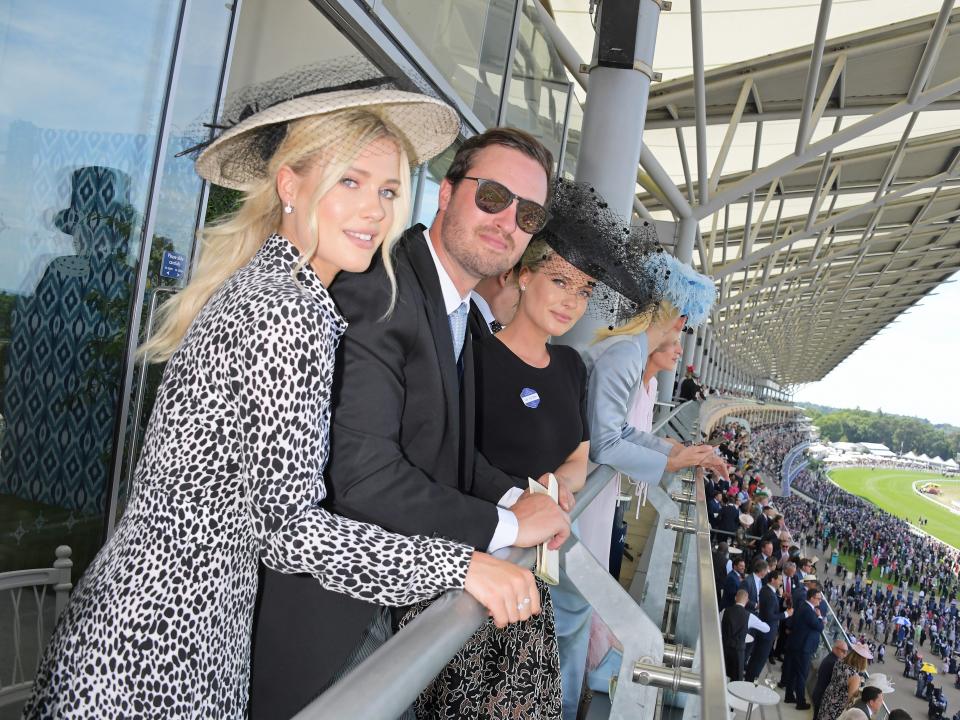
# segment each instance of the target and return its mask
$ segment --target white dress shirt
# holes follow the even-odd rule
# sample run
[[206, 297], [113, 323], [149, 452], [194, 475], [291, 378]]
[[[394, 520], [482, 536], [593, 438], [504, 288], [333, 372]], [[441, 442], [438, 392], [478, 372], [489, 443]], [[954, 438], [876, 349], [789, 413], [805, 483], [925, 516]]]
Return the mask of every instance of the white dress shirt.
[[[519, 524], [515, 514], [508, 509], [519, 499], [523, 492], [521, 488], [514, 487], [507, 491], [498, 502], [497, 510], [499, 520], [495, 531], [486, 552], [492, 553], [499, 549], [513, 545], [516, 541], [519, 530]], [[444, 310], [448, 316], [465, 302], [468, 306], [472, 295], [461, 296], [453, 281], [444, 267], [435, 251], [429, 232], [425, 229], [424, 233], [430, 253], [436, 268], [444, 303]]]
[[483, 296], [474, 290], [470, 292], [470, 297], [477, 306], [488, 326], [496, 319], [488, 303]]

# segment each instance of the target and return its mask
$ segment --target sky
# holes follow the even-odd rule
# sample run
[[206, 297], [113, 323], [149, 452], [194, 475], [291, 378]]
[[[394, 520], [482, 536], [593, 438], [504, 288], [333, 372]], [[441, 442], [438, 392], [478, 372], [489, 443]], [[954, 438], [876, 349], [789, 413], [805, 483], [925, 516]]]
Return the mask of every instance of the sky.
[[[949, 381], [960, 352], [960, 282], [941, 286], [856, 351], [821, 381], [798, 388], [794, 399], [832, 406], [867, 409], [922, 417], [937, 423], [947, 422], [960, 426], [960, 384]], [[816, 0], [710, 0], [704, 3], [704, 59], [707, 70], [786, 49], [809, 45], [814, 39], [820, 3]], [[827, 33], [829, 39], [940, 11], [942, 0], [834, 0]], [[653, 66], [668, 80], [691, 74], [690, 0], [674, 0], [672, 11], [661, 13]], [[594, 34], [582, 0], [552, 0], [558, 24], [584, 59], [591, 56]], [[683, 182], [682, 162], [673, 130], [646, 130], [643, 141], [678, 184]], [[760, 166], [772, 163], [792, 151], [797, 131], [797, 121], [765, 123]], [[723, 169], [728, 173], [748, 169], [752, 163], [754, 124], [742, 123]], [[922, 113], [911, 136], [915, 137], [960, 127], [960, 111]], [[843, 150], [898, 140], [907, 121], [903, 118], [839, 148]], [[727, 127], [719, 125], [707, 127], [708, 168], [712, 168]], [[691, 127], [683, 131], [694, 175], [696, 150], [695, 130]], [[813, 135], [816, 140], [832, 131], [833, 118], [821, 122]], [[731, 206], [731, 221], [743, 220], [745, 202]], [[863, 197], [842, 195], [837, 207], [862, 202]], [[798, 208], [787, 206], [787, 213], [806, 212], [807, 202]], [[709, 233], [711, 218], [702, 222], [701, 231]], [[736, 41], [746, 30], [748, 41]], [[669, 213], [653, 215], [671, 220]]]
[[960, 315], [960, 277], [957, 273], [952, 281], [944, 284], [862, 346], [821, 381], [801, 387], [795, 395], [795, 400], [843, 408], [858, 408], [925, 418], [935, 423], [947, 423], [960, 426], [960, 386], [955, 379], [957, 360], [960, 355], [960, 333], [956, 324]]

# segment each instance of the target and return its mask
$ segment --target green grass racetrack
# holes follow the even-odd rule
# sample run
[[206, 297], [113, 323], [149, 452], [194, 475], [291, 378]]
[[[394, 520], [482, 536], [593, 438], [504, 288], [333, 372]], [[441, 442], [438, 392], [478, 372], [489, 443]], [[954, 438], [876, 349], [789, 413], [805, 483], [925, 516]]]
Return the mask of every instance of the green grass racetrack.
[[842, 488], [873, 503], [888, 512], [917, 526], [920, 515], [928, 519], [928, 524], [922, 526], [922, 530], [960, 549], [960, 516], [933, 501], [921, 497], [912, 490], [915, 481], [934, 481], [946, 486], [960, 486], [960, 479], [942, 477], [936, 473], [900, 470], [859, 468], [836, 469], [830, 472], [831, 479]]

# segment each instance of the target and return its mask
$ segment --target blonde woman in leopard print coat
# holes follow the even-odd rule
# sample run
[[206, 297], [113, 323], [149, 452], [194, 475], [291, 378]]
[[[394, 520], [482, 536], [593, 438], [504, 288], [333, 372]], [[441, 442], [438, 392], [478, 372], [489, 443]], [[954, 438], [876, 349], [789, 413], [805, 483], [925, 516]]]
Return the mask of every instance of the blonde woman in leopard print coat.
[[[452, 109], [432, 99], [397, 91], [343, 90], [281, 103], [244, 120], [213, 142], [198, 159], [198, 171], [211, 181], [246, 191], [246, 200], [234, 217], [206, 231], [200, 264], [191, 283], [166, 306], [163, 327], [144, 349], [150, 360], [168, 360], [138, 466], [132, 496], [117, 530], [81, 578], [41, 661], [25, 718], [193, 717], [246, 717], [251, 627], [259, 562], [284, 573], [309, 573], [327, 588], [376, 603], [403, 606], [462, 586], [486, 606], [500, 625], [525, 619], [540, 609], [531, 573], [439, 537], [404, 537], [323, 510], [334, 352], [346, 325], [326, 289], [339, 270], [363, 271], [381, 246], [385, 258], [409, 214], [409, 160], [420, 163], [454, 139], [458, 123]], [[272, 153], [263, 151], [264, 129], [282, 128]]]

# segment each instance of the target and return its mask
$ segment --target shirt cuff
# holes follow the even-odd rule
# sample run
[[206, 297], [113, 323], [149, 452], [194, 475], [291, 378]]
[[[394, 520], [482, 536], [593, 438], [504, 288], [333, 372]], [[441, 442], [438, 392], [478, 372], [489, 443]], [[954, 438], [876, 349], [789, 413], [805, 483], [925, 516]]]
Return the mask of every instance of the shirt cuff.
[[517, 518], [511, 511], [498, 506], [497, 509], [499, 520], [495, 531], [487, 550], [488, 553], [493, 553], [500, 549], [511, 546], [516, 542], [519, 530], [519, 524]]
[[513, 487], [508, 489], [500, 499], [497, 504], [499, 508], [510, 509], [523, 494], [524, 490], [519, 487]]

